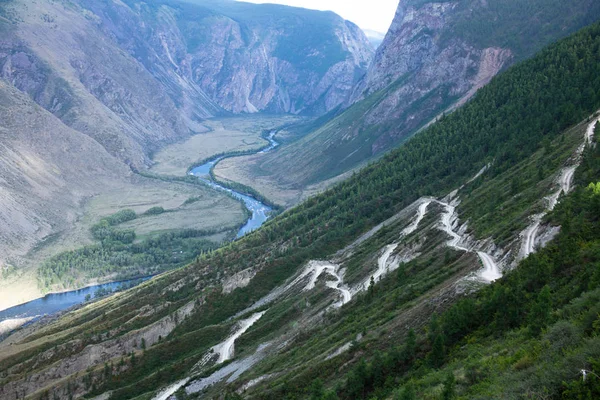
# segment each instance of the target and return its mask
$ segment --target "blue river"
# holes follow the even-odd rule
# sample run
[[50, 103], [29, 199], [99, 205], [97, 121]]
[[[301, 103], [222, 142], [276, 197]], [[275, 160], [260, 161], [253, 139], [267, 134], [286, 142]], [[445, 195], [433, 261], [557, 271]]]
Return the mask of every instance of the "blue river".
[[[147, 277], [134, 280], [122, 281], [87, 287], [79, 290], [53, 294], [49, 294], [44, 297], [0, 311], [0, 322], [20, 318], [33, 318], [31, 322], [39, 319], [47, 315], [51, 315], [85, 302], [87, 296], [93, 298], [98, 290], [105, 291], [117, 291], [126, 287], [131, 287], [151, 278]], [[207, 185], [217, 190], [226, 192], [235, 198], [243, 202], [252, 215], [247, 222], [239, 231], [237, 235], [238, 238], [258, 228], [269, 218], [272, 208], [251, 197], [222, 186], [210, 180], [209, 174], [212, 167], [224, 157], [220, 157], [193, 169], [190, 174], [197, 176]], [[273, 138], [277, 131], [272, 130], [267, 138], [270, 144], [259, 153], [265, 153], [271, 151], [279, 145]]]
[[149, 277], [116, 282], [86, 287], [82, 289], [67, 292], [50, 294], [38, 299], [0, 311], [0, 322], [6, 320], [20, 318], [29, 318], [33, 317], [34, 321], [46, 315], [51, 315], [69, 308], [84, 302], [87, 296], [94, 298], [96, 292], [100, 290], [105, 293], [108, 291], [114, 292], [120, 289], [132, 287], [151, 278]]
[[[259, 228], [269, 217], [272, 208], [254, 198], [225, 187], [215, 182], [210, 179], [210, 170], [220, 161], [225, 157], [219, 157], [192, 169], [189, 173], [199, 178], [207, 185], [214, 189], [228, 193], [233, 197], [243, 202], [246, 207], [252, 214], [246, 224], [238, 231], [237, 239], [252, 231]], [[270, 141], [270, 145], [258, 153], [266, 153], [276, 148], [279, 144], [273, 139], [277, 131], [273, 129], [266, 138]]]

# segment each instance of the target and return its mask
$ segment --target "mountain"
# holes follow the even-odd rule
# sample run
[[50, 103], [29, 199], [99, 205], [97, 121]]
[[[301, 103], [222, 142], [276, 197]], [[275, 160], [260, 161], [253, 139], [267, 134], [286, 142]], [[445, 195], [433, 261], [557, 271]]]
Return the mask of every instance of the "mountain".
[[162, 145], [208, 129], [202, 125], [202, 119], [229, 111], [234, 113], [263, 111], [267, 112], [320, 113], [330, 111], [345, 100], [370, 63], [374, 52], [360, 28], [334, 14], [279, 6], [246, 4], [232, 1], [157, 1], [149, 3], [138, 1], [38, 1], [33, 8], [27, 1], [11, 0], [0, 3], [2, 38], [0, 42], [0, 76], [27, 94], [70, 127], [91, 137], [124, 162], [139, 169], [149, 164], [149, 155]]
[[[373, 50], [362, 32], [353, 24], [334, 14], [280, 6], [246, 4], [232, 1], [102, 1], [0, 0], [0, 81], [3, 97], [2, 127], [7, 133], [0, 141], [6, 151], [0, 172], [3, 201], [0, 253], [0, 266], [24, 267], [23, 256], [46, 244], [67, 241], [65, 248], [72, 249], [73, 241], [62, 235], [81, 228], [80, 223], [95, 223], [86, 208], [102, 195], [123, 190], [122, 201], [113, 202], [104, 197], [104, 206], [117, 207], [134, 192], [145, 200], [132, 203], [140, 214], [158, 198], [181, 211], [192, 212], [201, 202], [188, 207], [183, 204], [188, 197], [207, 199], [212, 192], [214, 217], [226, 213], [226, 223], [217, 218], [209, 230], [237, 226], [244, 214], [236, 202], [203, 188], [192, 188], [142, 179], [130, 171], [144, 171], [153, 163], [152, 155], [166, 145], [209, 130], [202, 122], [212, 116], [261, 111], [266, 112], [325, 113], [345, 101], [358, 79], [365, 73], [373, 55]], [[20, 301], [10, 295], [0, 300], [2, 306]], [[82, 228], [82, 236], [84, 244], [90, 242], [88, 229]], [[13, 115], [31, 115], [31, 120], [15, 121]], [[40, 260], [27, 260], [33, 269]], [[98, 206], [105, 217], [109, 209]], [[164, 194], [175, 190], [170, 198]]]
[[49, 318], [23, 328], [0, 343], [0, 397], [78, 398], [85, 395], [106, 398], [167, 398], [180, 389], [189, 398], [310, 398], [325, 399], [388, 398], [399, 387], [421, 398], [437, 398], [444, 392], [469, 398], [513, 398], [527, 392], [574, 399], [589, 388], [580, 387], [579, 370], [597, 371], [597, 299], [600, 282], [597, 278], [599, 147], [595, 145], [600, 105], [600, 24], [594, 24], [502, 73], [476, 94], [472, 101], [342, 183], [267, 222], [261, 229], [199, 259], [190, 265], [155, 278], [121, 294], [96, 300], [57, 318]]
[[[67, 127], [47, 111], [41, 108], [26, 95], [0, 80], [0, 129], [2, 136], [0, 159], [1, 182], [3, 191], [0, 215], [0, 253], [23, 253], [34, 244], [76, 217], [74, 211], [83, 200], [102, 188], [112, 187], [116, 182], [127, 178], [130, 173], [126, 166], [113, 157], [101, 146], [89, 137]], [[29, 133], [36, 132], [36, 136]]]
[[[178, 79], [195, 84], [219, 106], [233, 113], [252, 113], [260, 111], [275, 113], [324, 113], [338, 106], [348, 95], [358, 78], [364, 74], [373, 56], [373, 51], [361, 29], [331, 12], [322, 12], [276, 5], [259, 5], [233, 1], [181, 1], [163, 0], [150, 3], [129, 0], [119, 6], [112, 2], [82, 1], [82, 5], [96, 14], [101, 19], [101, 29], [125, 48], [160, 79], [173, 80], [163, 75], [167, 73]], [[158, 59], [163, 63], [160, 67], [156, 65]]]
[[590, 0], [580, 0], [571, 2], [504, 0], [494, 2], [475, 0], [452, 2], [436, 2], [421, 0], [408, 0], [400, 2], [393, 22], [368, 71], [355, 88], [344, 110], [332, 115], [296, 141], [243, 167], [251, 175], [277, 182], [278, 187], [299, 189], [333, 177], [364, 164], [403, 142], [438, 116], [464, 103], [494, 76], [511, 64], [525, 59], [545, 45], [572, 32], [600, 18], [600, 3]]

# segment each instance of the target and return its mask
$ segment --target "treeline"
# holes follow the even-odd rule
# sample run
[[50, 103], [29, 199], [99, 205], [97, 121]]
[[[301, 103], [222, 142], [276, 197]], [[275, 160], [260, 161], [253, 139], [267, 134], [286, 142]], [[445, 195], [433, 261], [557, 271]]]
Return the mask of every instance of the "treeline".
[[[61, 253], [44, 262], [38, 270], [38, 285], [44, 291], [68, 289], [79, 287], [85, 284], [91, 279], [101, 280], [109, 276], [114, 280], [121, 280], [135, 277], [153, 275], [188, 263], [198, 256], [219, 246], [204, 237], [218, 232], [214, 230], [200, 230], [188, 229], [165, 233], [135, 243], [136, 236], [134, 230], [120, 230], [115, 225], [138, 218], [133, 210], [123, 210], [113, 215], [105, 218], [91, 228], [92, 236], [101, 243], [85, 246], [79, 249]], [[151, 214], [160, 212], [157, 208]]]

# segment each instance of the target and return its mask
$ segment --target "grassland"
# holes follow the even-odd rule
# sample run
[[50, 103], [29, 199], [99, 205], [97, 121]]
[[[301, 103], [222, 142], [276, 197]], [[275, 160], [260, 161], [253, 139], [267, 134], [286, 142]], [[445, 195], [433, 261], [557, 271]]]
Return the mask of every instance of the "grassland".
[[141, 214], [153, 207], [163, 207], [167, 212], [159, 215], [147, 216], [121, 225], [125, 228], [135, 230], [140, 239], [168, 231], [182, 229], [214, 230], [221, 232], [207, 237], [207, 239], [219, 244], [228, 232], [235, 230], [247, 217], [240, 203], [224, 195], [201, 186], [143, 178], [133, 177], [132, 180], [91, 198], [84, 204], [70, 228], [52, 235], [34, 249], [24, 260], [25, 267], [0, 282], [0, 310], [40, 297], [42, 294], [36, 283], [36, 271], [43, 261], [63, 252], [74, 250], [94, 243], [89, 229], [102, 218], [124, 209], [131, 209]]
[[262, 195], [276, 204], [287, 208], [299, 203], [305, 199], [321, 192], [336, 183], [348, 178], [351, 174], [351, 172], [346, 173], [316, 184], [310, 185], [306, 187], [280, 184], [273, 176], [265, 175], [259, 175], [254, 168], [251, 168], [252, 165], [257, 165], [264, 156], [264, 154], [255, 154], [255, 155], [236, 157], [223, 160], [216, 165], [214, 171], [216, 178], [225, 182], [237, 182], [253, 188]]
[[159, 175], [178, 176], [185, 175], [189, 167], [194, 164], [217, 154], [232, 152], [257, 150], [269, 143], [262, 136], [264, 131], [295, 121], [297, 117], [287, 116], [249, 116], [247, 117], [238, 117], [206, 121], [206, 125], [211, 128], [211, 132], [195, 135], [184, 141], [166, 147], [154, 155], [153, 160], [155, 164], [150, 168], [150, 172]]

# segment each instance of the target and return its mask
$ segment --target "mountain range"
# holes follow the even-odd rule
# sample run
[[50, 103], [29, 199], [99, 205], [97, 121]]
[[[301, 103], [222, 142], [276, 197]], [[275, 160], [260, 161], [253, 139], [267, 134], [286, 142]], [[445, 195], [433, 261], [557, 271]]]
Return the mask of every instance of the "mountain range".
[[[343, 103], [371, 62], [373, 51], [364, 34], [353, 24], [332, 13], [270, 5], [254, 5], [232, 1], [58, 1], [0, 1], [0, 75], [3, 91], [17, 92], [16, 99], [33, 99], [21, 107], [14, 103], [2, 104], [1, 127], [12, 134], [2, 141], [6, 155], [0, 159], [0, 168], [18, 177], [1, 176], [7, 181], [0, 203], [3, 217], [0, 265], [21, 265], [23, 257], [38, 244], [73, 226], [82, 212], [82, 206], [90, 197], [119, 186], [116, 182], [136, 181], [129, 170], [142, 171], [152, 164], [151, 155], [163, 146], [209, 130], [203, 123], [206, 118], [234, 113], [324, 113]], [[27, 181], [39, 181], [39, 169], [47, 171], [41, 174], [60, 175], [50, 184], [27, 185]], [[15, 113], [34, 114], [27, 124], [11, 119]], [[85, 150], [71, 151], [74, 140], [85, 145]], [[46, 126], [46, 137], [39, 134], [39, 126]], [[61, 160], [55, 158], [57, 151], [62, 151]], [[88, 168], [80, 163], [89, 159]]]
[[[60, 314], [44, 317], [0, 337], [0, 398], [55, 399], [384, 399], [531, 398], [592, 399], [600, 396], [600, 310], [600, 145], [600, 5], [591, 0], [401, 1], [392, 26], [376, 52], [357, 26], [330, 13], [227, 1], [45, 0], [0, 2], [0, 180], [3, 190], [0, 199], [0, 236], [6, 253], [24, 254], [58, 227], [68, 230], [80, 204], [122, 184], [181, 184], [168, 195], [199, 184], [194, 177], [155, 176], [147, 172], [153, 153], [165, 145], [207, 131], [209, 117], [246, 113], [295, 113], [305, 118], [262, 133], [271, 150], [236, 158], [249, 177], [261, 177], [280, 187], [296, 191], [337, 177], [337, 183], [270, 218], [259, 230], [194, 256], [192, 262], [113, 295], [102, 294]], [[154, 253], [118, 224], [138, 216], [126, 209], [103, 219], [91, 229], [106, 239], [94, 248], [102, 252], [128, 247]], [[194, 204], [212, 192], [208, 191], [184, 201]]]

